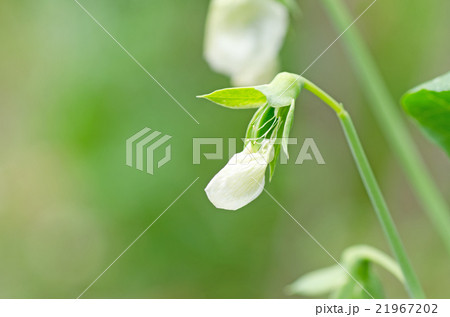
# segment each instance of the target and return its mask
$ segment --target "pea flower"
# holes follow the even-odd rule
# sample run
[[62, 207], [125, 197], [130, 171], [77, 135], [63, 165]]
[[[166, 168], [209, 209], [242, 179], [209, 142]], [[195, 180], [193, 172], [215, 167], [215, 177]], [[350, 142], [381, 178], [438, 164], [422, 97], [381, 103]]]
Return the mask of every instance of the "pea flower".
[[207, 196], [215, 207], [228, 210], [236, 210], [248, 204], [257, 198], [263, 190], [265, 182], [265, 173], [268, 166], [270, 168], [269, 179], [273, 176], [277, 160], [281, 150], [287, 155], [287, 141], [292, 124], [295, 106], [294, 100], [300, 92], [302, 83], [298, 75], [287, 73], [280, 73], [269, 84], [251, 87], [221, 89], [207, 95], [199, 96], [222, 106], [232, 109], [252, 109], [257, 108], [247, 128], [245, 136], [245, 145], [243, 151], [234, 155], [222, 170], [215, 175], [205, 189]]
[[264, 140], [259, 150], [255, 152], [251, 143], [248, 144], [243, 151], [234, 155], [229, 161], [224, 168], [217, 173], [209, 183], [205, 189], [209, 199], [217, 208], [229, 210], [236, 210], [248, 204], [259, 196], [263, 190], [265, 182], [265, 172], [268, 165], [273, 157], [273, 146], [268, 140]]
[[206, 25], [204, 55], [211, 68], [215, 71], [231, 77], [232, 84], [236, 86], [244, 86], [265, 83], [275, 75], [278, 69], [278, 61], [277, 57], [282, 46], [287, 29], [289, 17], [287, 6], [276, 0], [212, 0], [210, 6]]

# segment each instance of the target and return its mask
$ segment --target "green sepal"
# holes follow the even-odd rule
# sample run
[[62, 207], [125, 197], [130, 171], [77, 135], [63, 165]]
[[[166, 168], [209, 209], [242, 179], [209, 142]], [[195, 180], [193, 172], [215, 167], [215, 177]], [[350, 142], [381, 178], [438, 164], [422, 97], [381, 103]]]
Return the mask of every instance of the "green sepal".
[[235, 109], [244, 109], [257, 108], [263, 106], [267, 104], [267, 99], [265, 95], [260, 91], [252, 87], [245, 87], [243, 88], [230, 88], [218, 90], [206, 95], [198, 96], [198, 98], [204, 98], [209, 100], [219, 105], [230, 108]]
[[280, 144], [274, 144], [273, 147], [273, 159], [270, 161], [269, 166], [269, 183], [272, 180], [276, 167], [281, 150], [281, 148]]
[[303, 81], [301, 76], [294, 74], [284, 72], [278, 74], [272, 81], [271, 83], [264, 85], [254, 87], [264, 94], [267, 98], [269, 105], [276, 108], [281, 107], [290, 106], [293, 100], [297, 98], [303, 85]]
[[415, 119], [424, 131], [434, 142], [442, 147], [450, 157], [450, 72], [431, 81], [425, 83], [407, 92], [402, 98], [402, 103], [406, 113]]
[[255, 111], [255, 112], [249, 124], [248, 125], [245, 138], [247, 143], [247, 140], [252, 140], [256, 139], [257, 127], [257, 122], [259, 121], [261, 114], [267, 110], [268, 106], [264, 106], [259, 108]]
[[260, 108], [256, 111], [247, 128], [246, 135], [246, 139], [244, 147], [251, 141], [255, 151], [258, 150], [260, 141], [264, 138], [265, 139], [276, 140], [273, 145], [273, 156], [271, 161], [269, 164], [269, 182], [272, 179], [279, 156], [282, 149], [288, 155], [288, 138], [292, 126], [295, 107], [294, 101], [292, 101], [291, 106], [287, 107], [274, 108], [269, 105]]
[[253, 151], [257, 151], [262, 140], [265, 134], [269, 134], [274, 119], [274, 113], [275, 109], [267, 105], [258, 109], [253, 116], [247, 128], [244, 147], [245, 148], [250, 141], [253, 147]]
[[275, 115], [274, 114], [275, 111], [273, 107], [267, 106], [261, 114], [261, 115], [256, 123], [257, 128], [255, 132], [255, 137], [256, 139], [261, 138], [266, 135], [271, 128], [273, 128], [272, 126]]
[[288, 111], [288, 107], [283, 107], [279, 108], [275, 108], [275, 116], [278, 120], [277, 125], [271, 134], [270, 138], [276, 141], [273, 146], [273, 157], [269, 164], [269, 181], [271, 181], [274, 174], [282, 146], [281, 145], [283, 141], [282, 138], [285, 126], [286, 118]]
[[288, 158], [289, 158], [288, 147], [288, 140], [293, 123], [294, 118], [295, 106], [295, 100], [292, 100], [292, 102], [289, 108], [289, 110], [286, 116], [286, 120], [283, 128], [282, 141], [282, 146], [283, 150]]

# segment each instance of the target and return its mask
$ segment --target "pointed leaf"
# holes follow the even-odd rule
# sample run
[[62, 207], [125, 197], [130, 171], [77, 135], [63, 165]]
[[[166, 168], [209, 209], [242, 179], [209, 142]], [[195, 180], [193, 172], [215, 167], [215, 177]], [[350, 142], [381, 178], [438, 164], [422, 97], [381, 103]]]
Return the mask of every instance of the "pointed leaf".
[[405, 111], [417, 121], [429, 137], [442, 147], [450, 157], [450, 72], [444, 75], [415, 88], [408, 92], [403, 96], [402, 101]]
[[267, 103], [267, 99], [265, 95], [257, 89], [250, 87], [246, 88], [230, 88], [218, 90], [211, 93], [207, 95], [199, 96], [199, 98], [204, 98], [222, 106], [235, 109], [242, 109], [257, 108], [263, 106]]

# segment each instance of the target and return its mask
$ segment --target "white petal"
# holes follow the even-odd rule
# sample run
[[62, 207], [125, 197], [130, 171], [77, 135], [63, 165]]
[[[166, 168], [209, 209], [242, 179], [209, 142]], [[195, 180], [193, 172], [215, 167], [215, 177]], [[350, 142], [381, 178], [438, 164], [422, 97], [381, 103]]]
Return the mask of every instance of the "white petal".
[[287, 287], [287, 291], [290, 295], [294, 295], [294, 294], [313, 297], [318, 296], [322, 296], [337, 290], [345, 284], [348, 280], [348, 275], [338, 264], [330, 267], [324, 268], [308, 273], [304, 275]]
[[213, 0], [210, 6], [206, 28], [205, 47], [205, 58], [213, 69], [218, 72], [230, 76], [234, 83], [241, 85], [255, 85], [268, 82], [276, 73], [277, 57], [285, 36], [288, 24], [288, 11], [285, 6], [274, 0]]
[[209, 199], [217, 208], [229, 210], [236, 210], [246, 205], [258, 197], [263, 190], [265, 181], [265, 171], [268, 164], [267, 155], [259, 153], [252, 153], [247, 149], [242, 152], [234, 155], [223, 169], [217, 173], [207, 186], [205, 190]]
[[279, 67], [278, 58], [270, 61], [264, 62], [262, 66], [255, 63], [250, 63], [239, 72], [231, 76], [231, 81], [232, 85], [237, 86], [242, 86], [257, 85], [266, 83], [270, 82], [278, 71]]

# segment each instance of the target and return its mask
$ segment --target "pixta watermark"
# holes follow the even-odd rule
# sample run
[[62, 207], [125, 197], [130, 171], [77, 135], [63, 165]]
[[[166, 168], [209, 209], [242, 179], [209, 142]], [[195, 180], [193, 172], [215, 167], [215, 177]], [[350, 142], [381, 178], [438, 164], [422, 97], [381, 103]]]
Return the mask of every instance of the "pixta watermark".
[[[126, 165], [147, 173], [153, 175], [155, 171], [170, 162], [172, 158], [172, 148], [170, 142], [172, 136], [164, 134], [146, 127], [134, 134], [126, 140], [125, 144], [126, 150]], [[193, 165], [197, 165], [201, 164], [202, 160], [222, 160], [232, 158], [238, 151], [246, 141], [234, 138], [192, 138], [192, 161]], [[278, 163], [282, 165], [288, 164], [288, 160], [295, 160], [295, 165], [300, 165], [307, 161], [311, 161], [323, 166], [326, 163], [316, 143], [313, 138], [298, 139], [296, 138], [288, 138], [286, 139], [276, 139], [273, 142], [275, 152], [275, 145], [279, 145], [283, 143], [287, 145], [301, 145], [300, 149], [295, 153], [290, 148], [290, 158], [286, 154], [282, 149], [279, 156]], [[273, 159], [273, 154], [269, 159]]]
[[[153, 131], [149, 128], [144, 128], [126, 140], [126, 165], [133, 167], [144, 172], [144, 168], [147, 173], [153, 175], [155, 162], [156, 161], [156, 167], [160, 168], [171, 160], [171, 144], [166, 144], [172, 137], [168, 135], [164, 135], [158, 131]], [[165, 144], [164, 156], [155, 161], [155, 151]]]
[[[221, 160], [225, 158], [225, 150], [226, 148], [228, 159], [238, 152], [238, 139], [234, 138], [222, 139], [224, 138], [193, 138], [193, 164], [197, 165], [201, 164], [201, 160], [203, 156], [206, 160]], [[281, 139], [282, 138], [273, 140], [273, 145], [281, 145], [284, 141], [286, 145], [297, 145], [301, 143], [301, 147], [296, 156], [295, 157], [295, 164], [300, 165], [307, 161], [312, 161], [320, 165], [324, 165], [326, 163], [316, 143], [313, 138], [306, 138], [301, 140], [296, 138], [291, 138]], [[280, 155], [278, 163], [283, 165], [287, 164], [290, 159], [294, 159], [292, 152], [289, 158], [283, 150], [280, 150]], [[208, 147], [208, 152], [201, 149]], [[270, 160], [274, 157], [271, 155], [269, 159]], [[245, 142], [244, 138], [241, 142]], [[210, 148], [214, 148], [212, 152]]]

